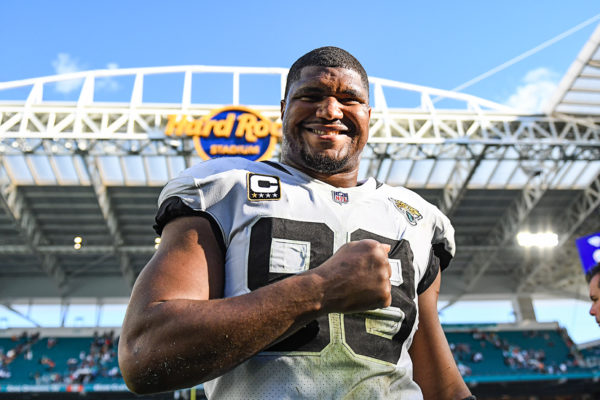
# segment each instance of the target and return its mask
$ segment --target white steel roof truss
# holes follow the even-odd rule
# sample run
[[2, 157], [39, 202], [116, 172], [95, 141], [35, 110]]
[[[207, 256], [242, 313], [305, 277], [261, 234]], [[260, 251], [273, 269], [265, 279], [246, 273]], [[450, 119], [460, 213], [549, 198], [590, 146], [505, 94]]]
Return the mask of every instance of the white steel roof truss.
[[17, 186], [13, 184], [7, 183], [0, 185], [0, 201], [7, 214], [15, 223], [15, 225], [25, 241], [28, 254], [36, 254], [40, 259], [40, 266], [45, 273], [52, 278], [60, 292], [63, 293], [67, 290], [68, 282], [64, 272], [54, 256], [45, 254], [39, 251], [38, 246], [45, 243], [45, 239], [39, 226], [37, 219], [30, 208], [25, 201]]
[[53, 172], [54, 177], [57, 184], [62, 185], [64, 185], [64, 180], [62, 174], [55, 158], [52, 154], [48, 156], [48, 161]]
[[123, 178], [123, 182], [125, 186], [131, 186], [131, 180], [129, 176], [129, 172], [126, 166], [124, 156], [118, 156], [118, 160], [119, 166], [121, 170], [121, 175]]
[[[9, 117], [6, 121], [1, 124], [0, 125], [0, 134], [4, 134], [9, 133], [9, 130], [17, 124], [22, 119], [23, 113], [15, 113]], [[2, 113], [5, 114], [9, 114], [7, 113]]]
[[494, 261], [497, 252], [513, 239], [520, 226], [526, 219], [530, 212], [541, 198], [549, 186], [547, 182], [552, 179], [552, 171], [548, 174], [542, 174], [532, 177], [522, 192], [520, 197], [507, 211], [500, 219], [487, 239], [487, 244], [496, 246], [494, 251], [477, 252], [464, 271], [461, 281], [465, 283], [460, 293], [453, 297], [445, 307], [449, 306], [457, 301], [474, 287]]
[[484, 185], [485, 188], [488, 189], [490, 188], [491, 181], [498, 170], [501, 164], [500, 164], [506, 153], [508, 152], [509, 148], [507, 147], [502, 149], [502, 155], [500, 159], [496, 160], [495, 166], [494, 167], [490, 172], [487, 180]]
[[411, 177], [411, 176], [416, 165], [416, 161], [414, 160], [412, 160], [410, 167], [406, 175], [405, 181], [403, 184], [404, 187], [408, 186], [408, 182], [410, 181]]
[[427, 187], [429, 187], [429, 183], [434, 172], [436, 168], [437, 163], [437, 159], [433, 159], [433, 163], [427, 176], [424, 182], [424, 186]]
[[135, 280], [135, 274], [129, 260], [127, 254], [121, 253], [119, 248], [123, 245], [123, 240], [117, 216], [112, 206], [108, 193], [107, 188], [104, 184], [100, 174], [97, 160], [89, 156], [83, 156], [85, 161], [85, 165], [95, 191], [99, 205], [114, 243], [114, 252], [120, 254], [120, 267], [124, 277], [129, 285], [132, 286]]
[[444, 188], [442, 196], [442, 201], [440, 208], [448, 217], [452, 216], [456, 210], [460, 201], [466, 192], [468, 186], [475, 172], [481, 163], [485, 155], [486, 148], [483, 148], [480, 154], [475, 159], [471, 160], [460, 159], [455, 162], [453, 169], [447, 183]]
[[521, 163], [519, 162], [515, 162], [511, 172], [508, 175], [505, 182], [504, 186], [507, 187], [511, 184], [510, 183], [521, 166]]
[[150, 185], [150, 173], [149, 162], [148, 157], [142, 156], [142, 160], [144, 173], [144, 177], [145, 185], [148, 186]]
[[[570, 263], [569, 260], [575, 258], [572, 254], [575, 250], [573, 246], [564, 246], [583, 225], [591, 219], [590, 217], [595, 210], [600, 206], [600, 173], [595, 179], [578, 198], [576, 198], [564, 214], [565, 218], [562, 219], [562, 223], [557, 230], [559, 233], [559, 247], [552, 253], [543, 262], [527, 266], [519, 277], [519, 282], [518, 291], [523, 291], [535, 284], [534, 279], [540, 279], [540, 271], [546, 271], [550, 266], [557, 265], [551, 258], [564, 258], [558, 266], [568, 267]], [[581, 274], [573, 273], [571, 278], [576, 277], [584, 278]]]
[[25, 158], [25, 162], [29, 171], [29, 172], [33, 178], [34, 182], [36, 185], [40, 185], [42, 183], [41, 180], [40, 176], [32, 160], [32, 156], [30, 155], [25, 155], [24, 158]]

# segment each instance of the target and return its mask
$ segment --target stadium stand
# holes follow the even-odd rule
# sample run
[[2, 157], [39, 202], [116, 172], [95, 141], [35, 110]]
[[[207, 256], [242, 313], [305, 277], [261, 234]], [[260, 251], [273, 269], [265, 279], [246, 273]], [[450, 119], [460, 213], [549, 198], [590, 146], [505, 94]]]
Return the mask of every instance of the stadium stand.
[[[600, 343], [581, 349], [577, 348], [564, 330], [555, 323], [545, 323], [522, 327], [512, 324], [467, 325], [445, 325], [444, 329], [455, 359], [466, 381], [481, 399], [497, 397], [486, 397], [487, 392], [497, 393], [511, 389], [513, 396], [529, 393], [540, 394], [546, 389], [556, 392], [562, 390], [571, 393], [587, 390], [600, 380]], [[14, 333], [10, 336], [0, 337], [0, 392], [11, 392], [44, 391], [64, 394], [70, 392], [96, 392], [93, 398], [100, 398], [99, 393], [111, 394], [108, 398], [129, 398], [120, 373], [117, 361], [118, 331], [96, 332], [89, 329], [74, 335], [72, 331], [46, 329], [41, 332], [33, 330]], [[162, 398], [187, 398], [181, 393], [171, 393]], [[196, 399], [203, 398], [200, 385]], [[544, 382], [542, 386], [533, 383]]]
[[[71, 399], [90, 394], [92, 399], [142, 399], [146, 398], [161, 399], [186, 398], [185, 393], [168, 393], [146, 397], [137, 396], [128, 392], [119, 370], [117, 353], [118, 343], [118, 331], [97, 332], [91, 329], [46, 328], [41, 330], [32, 330], [18, 331], [14, 329], [0, 332], [0, 399]], [[201, 385], [197, 391], [196, 399], [204, 399]]]
[[600, 341], [596, 341], [591, 343], [587, 343], [586, 345], [579, 348], [580, 353], [583, 359], [584, 365], [590, 368], [596, 368], [596, 369], [600, 368]]
[[15, 385], [80, 384], [86, 384], [91, 382], [105, 384], [122, 383], [117, 361], [116, 347], [117, 343], [113, 331], [88, 337], [40, 337], [40, 333], [32, 333], [24, 332], [19, 337], [5, 338], [0, 338], [0, 363], [3, 374], [2, 380], [6, 380]]
[[[599, 359], [600, 347], [587, 349], [583, 352], [578, 349], [565, 330], [554, 323], [540, 323], [525, 327], [511, 324], [466, 325], [445, 325], [444, 329], [456, 362], [466, 382], [480, 398], [496, 398], [501, 392], [513, 399], [519, 395], [543, 398], [560, 398], [553, 396], [564, 395], [575, 396], [589, 391], [596, 386], [600, 376], [598, 365], [589, 361]], [[492, 392], [495, 396], [484, 397]], [[596, 399], [600, 397], [580, 397]]]

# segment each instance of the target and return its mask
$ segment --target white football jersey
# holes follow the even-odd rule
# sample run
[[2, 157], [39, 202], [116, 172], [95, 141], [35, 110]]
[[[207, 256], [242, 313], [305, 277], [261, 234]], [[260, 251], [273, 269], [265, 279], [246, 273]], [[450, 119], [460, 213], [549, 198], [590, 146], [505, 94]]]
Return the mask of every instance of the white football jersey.
[[408, 352], [418, 321], [417, 296], [432, 283], [441, 264], [444, 268], [454, 253], [454, 231], [449, 221], [437, 208], [407, 189], [382, 184], [371, 178], [352, 188], [336, 188], [286, 165], [269, 162], [254, 162], [239, 158], [221, 158], [200, 163], [185, 171], [166, 185], [159, 198], [158, 232], [170, 219], [197, 211], [209, 218], [226, 251], [224, 297], [238, 296], [292, 275], [317, 267], [346, 242], [369, 238], [391, 245], [389, 259], [392, 269], [392, 303], [390, 307], [353, 314], [331, 314], [320, 317], [286, 339], [256, 355], [224, 375], [204, 384], [208, 397], [219, 399], [422, 399], [421, 390], [412, 378], [412, 365]]

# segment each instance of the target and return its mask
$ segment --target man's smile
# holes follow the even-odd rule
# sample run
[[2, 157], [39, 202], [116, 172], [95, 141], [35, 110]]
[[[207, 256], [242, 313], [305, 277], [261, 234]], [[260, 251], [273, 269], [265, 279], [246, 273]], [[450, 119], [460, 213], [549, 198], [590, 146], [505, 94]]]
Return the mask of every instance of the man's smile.
[[313, 123], [307, 123], [302, 126], [309, 132], [318, 136], [334, 136], [342, 134], [348, 135], [350, 134], [350, 130], [347, 126], [342, 123], [331, 124]]
[[307, 128], [310, 132], [314, 133], [321, 136], [326, 135], [337, 135], [341, 132], [339, 131], [328, 131], [315, 129]]

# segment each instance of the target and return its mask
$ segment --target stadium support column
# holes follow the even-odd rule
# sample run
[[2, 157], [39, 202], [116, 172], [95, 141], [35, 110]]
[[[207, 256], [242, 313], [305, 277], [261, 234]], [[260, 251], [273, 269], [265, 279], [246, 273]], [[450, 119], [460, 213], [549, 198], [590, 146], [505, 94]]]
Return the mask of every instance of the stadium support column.
[[519, 296], [513, 300], [513, 307], [515, 314], [516, 323], [520, 323], [528, 321], [534, 322], [537, 321], [533, 304], [532, 300], [530, 296]]

